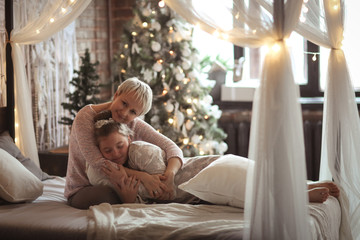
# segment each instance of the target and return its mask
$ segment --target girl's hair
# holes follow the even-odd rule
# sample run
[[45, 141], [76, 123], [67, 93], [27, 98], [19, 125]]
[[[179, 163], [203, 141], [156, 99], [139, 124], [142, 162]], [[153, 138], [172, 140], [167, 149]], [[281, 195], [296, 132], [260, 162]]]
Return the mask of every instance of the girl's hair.
[[151, 109], [152, 103], [153, 94], [151, 89], [149, 85], [135, 77], [131, 77], [133, 78], [129, 78], [119, 85], [117, 90], [116, 93], [118, 95], [125, 93], [125, 94], [129, 93], [133, 93], [135, 97], [135, 99], [142, 103], [142, 109], [139, 115], [144, 115]]
[[94, 133], [97, 144], [99, 145], [99, 141], [100, 137], [105, 137], [109, 136], [112, 132], [117, 132], [126, 137], [130, 137], [134, 134], [132, 130], [125, 124], [116, 122], [111, 118], [111, 114], [110, 113], [110, 118], [103, 118], [107, 116], [108, 116], [108, 111], [104, 111], [99, 113], [94, 117], [95, 123]]

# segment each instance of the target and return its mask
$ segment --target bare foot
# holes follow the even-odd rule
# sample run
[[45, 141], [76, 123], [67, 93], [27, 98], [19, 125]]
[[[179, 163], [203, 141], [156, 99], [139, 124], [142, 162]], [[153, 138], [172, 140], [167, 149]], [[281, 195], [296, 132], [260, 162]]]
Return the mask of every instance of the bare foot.
[[310, 190], [314, 188], [323, 187], [325, 187], [329, 189], [329, 193], [330, 195], [335, 197], [338, 198], [340, 194], [340, 190], [334, 182], [330, 181], [322, 181], [320, 182], [309, 183], [308, 185], [308, 189]]
[[309, 202], [311, 202], [322, 203], [326, 201], [329, 196], [329, 189], [325, 187], [315, 187], [313, 188], [308, 190], [309, 198]]

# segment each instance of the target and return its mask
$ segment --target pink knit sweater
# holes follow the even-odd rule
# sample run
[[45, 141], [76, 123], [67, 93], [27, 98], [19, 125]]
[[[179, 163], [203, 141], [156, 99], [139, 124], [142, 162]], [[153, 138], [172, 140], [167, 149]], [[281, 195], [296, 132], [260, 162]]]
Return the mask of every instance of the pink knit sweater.
[[[90, 185], [89, 181], [85, 172], [86, 166], [86, 162], [94, 168], [100, 168], [107, 160], [103, 158], [101, 153], [96, 145], [94, 134], [94, 117], [96, 113], [90, 105], [87, 105], [78, 112], [72, 126], [69, 144], [69, 155], [64, 196], [68, 198], [82, 188]], [[174, 157], [179, 157], [183, 162], [183, 154], [180, 148], [172, 141], [170, 139], [159, 133], [151, 126], [139, 118], [135, 118], [128, 126], [134, 131], [133, 141], [140, 140], [148, 142], [156, 145], [163, 149], [166, 153], [167, 159]]]

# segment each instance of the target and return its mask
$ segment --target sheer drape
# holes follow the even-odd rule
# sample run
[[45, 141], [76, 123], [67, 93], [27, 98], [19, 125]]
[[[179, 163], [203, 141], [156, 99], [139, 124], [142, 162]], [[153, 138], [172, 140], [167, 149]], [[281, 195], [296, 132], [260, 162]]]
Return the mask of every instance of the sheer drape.
[[75, 21], [66, 28], [56, 33], [48, 40], [31, 46], [31, 75], [33, 92], [35, 93], [33, 105], [34, 110], [33, 115], [35, 119], [36, 134], [36, 138], [39, 150], [45, 150], [62, 146], [67, 145], [70, 132], [69, 126], [65, 125], [59, 123], [60, 119], [67, 114], [61, 105], [62, 102], [67, 102], [66, 94], [69, 92], [70, 86], [69, 82], [73, 77], [73, 70], [78, 68], [79, 61], [76, 46]]
[[[2, 107], [6, 106], [6, 79], [5, 77], [6, 73], [5, 69], [6, 67], [5, 62], [6, 64], [6, 47], [5, 49], [6, 43], [6, 38], [5, 19], [5, 15], [3, 14], [0, 18], [0, 107]], [[3, 2], [1, 5], [0, 3], [0, 12], [3, 13], [5, 12], [5, 7]]]
[[[264, 45], [270, 46], [263, 65], [260, 87], [257, 90], [253, 103], [253, 111], [250, 141], [249, 158], [256, 160], [251, 181], [247, 181], [253, 186], [247, 186], [247, 196], [245, 210], [245, 216], [251, 226], [245, 230], [245, 239], [309, 239], [309, 234], [306, 185], [305, 156], [300, 105], [298, 101], [299, 93], [298, 87], [294, 82], [289, 54], [285, 40], [297, 24], [302, 6], [302, 1], [286, 1], [285, 7], [282, 1], [261, 1], [261, 6], [255, 1], [250, 1], [248, 5], [241, 1], [216, 1], [167, 0], [166, 3], [173, 9], [190, 22], [209, 32], [240, 46], [247, 46], [256, 47]], [[222, 24], [221, 20], [225, 15], [233, 16], [234, 23], [228, 24]], [[215, 14], [209, 14], [210, 9], [215, 9]], [[200, 7], [193, 4], [202, 3]], [[273, 15], [274, 3], [276, 10]]]
[[[305, 5], [309, 10], [304, 16], [304, 21], [299, 24], [297, 31], [306, 38], [315, 43], [324, 47], [331, 49], [328, 64], [327, 80], [324, 97], [322, 148], [320, 179], [333, 179], [341, 188], [342, 192], [340, 200], [342, 208], [342, 220], [341, 239], [358, 239], [360, 236], [360, 211], [359, 207], [360, 199], [360, 177], [359, 173], [360, 165], [360, 125], [358, 111], [354, 91], [350, 77], [344, 53], [341, 48], [343, 39], [345, 6], [345, 1], [341, 0], [321, 0], [319, 1], [310, 1]], [[351, 232], [347, 227], [348, 220], [350, 220]], [[351, 7], [351, 1], [347, 1], [348, 6]]]
[[17, 143], [24, 154], [32, 159], [38, 164], [39, 164], [32, 113], [30, 91], [25, 71], [25, 66], [23, 54], [21, 49], [21, 45], [28, 44], [34, 44], [47, 39], [52, 35], [70, 24], [75, 18], [81, 14], [91, 1], [92, 0], [75, 0], [73, 1], [61, 0], [55, 1], [48, 1], [40, 15], [35, 19], [29, 22], [22, 29], [15, 29], [12, 31], [10, 39], [12, 47], [12, 55], [14, 67], [15, 79], [15, 120], [18, 124], [18, 128], [16, 130]]

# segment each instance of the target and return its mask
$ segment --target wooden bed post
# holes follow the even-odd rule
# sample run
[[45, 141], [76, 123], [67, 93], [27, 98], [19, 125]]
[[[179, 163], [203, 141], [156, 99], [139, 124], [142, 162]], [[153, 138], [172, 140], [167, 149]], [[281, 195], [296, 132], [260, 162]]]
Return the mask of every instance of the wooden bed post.
[[[13, 64], [11, 54], [12, 50], [11, 46], [9, 42], [7, 42], [6, 49], [6, 76], [7, 98], [7, 106], [6, 104], [7, 110], [7, 123], [10, 135], [15, 139], [15, 115], [14, 111], [15, 103], [14, 92], [15, 94], [14, 87], [14, 75]], [[10, 39], [10, 34], [13, 28], [13, 0], [5, 0], [5, 22], [8, 39]]]

